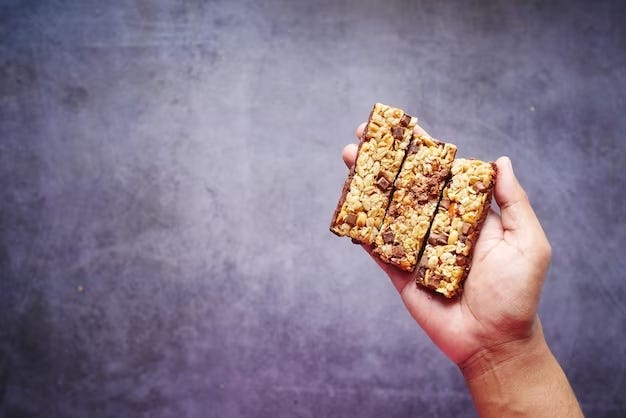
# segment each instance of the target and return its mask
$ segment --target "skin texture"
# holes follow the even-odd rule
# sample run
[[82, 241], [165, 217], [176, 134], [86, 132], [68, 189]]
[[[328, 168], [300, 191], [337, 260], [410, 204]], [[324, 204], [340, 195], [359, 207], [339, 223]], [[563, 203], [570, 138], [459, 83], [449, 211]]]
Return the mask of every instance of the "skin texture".
[[[502, 157], [497, 160], [498, 174], [494, 195], [499, 211], [490, 210], [475, 248], [472, 266], [460, 298], [447, 300], [417, 285], [409, 273], [404, 272], [373, 257], [374, 261], [387, 273], [410, 314], [445, 355], [461, 369], [481, 416], [501, 416], [504, 411], [511, 415], [530, 416], [582, 416], [579, 406], [566, 378], [544, 339], [537, 311], [541, 290], [551, 258], [551, 247], [523, 189], [516, 178], [509, 157]], [[351, 143], [343, 149], [343, 159], [347, 166], [354, 164], [357, 146]], [[423, 129], [416, 125], [415, 134], [429, 136]], [[355, 134], [360, 138], [365, 124], [361, 124]], [[365, 246], [365, 250], [371, 253], [371, 249]]]

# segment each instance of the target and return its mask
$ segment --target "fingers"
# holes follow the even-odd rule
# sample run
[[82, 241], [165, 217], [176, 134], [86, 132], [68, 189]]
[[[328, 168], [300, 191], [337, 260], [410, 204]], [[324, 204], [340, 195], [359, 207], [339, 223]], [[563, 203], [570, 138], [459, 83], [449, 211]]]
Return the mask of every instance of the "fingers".
[[399, 293], [402, 293], [403, 288], [410, 282], [412, 281], [412, 277], [410, 273], [403, 271], [398, 268], [394, 266], [381, 261], [379, 257], [375, 256], [372, 252], [372, 248], [367, 245], [362, 245], [363, 248], [379, 266], [390, 278], [394, 286]]
[[500, 208], [503, 227], [506, 230], [516, 231], [536, 222], [536, 218], [525, 191], [520, 184], [514, 174], [511, 161], [508, 157], [501, 157], [496, 161], [497, 169], [497, 176], [495, 190], [495, 198], [497, 203]]
[[432, 138], [421, 126], [417, 125], [414, 128], [414, 134], [417, 136], [429, 138]]
[[359, 125], [355, 133], [357, 139], [360, 141], [362, 137], [364, 129], [365, 129], [366, 123], [364, 122]]
[[479, 259], [483, 258], [489, 254], [489, 252], [501, 242], [503, 238], [503, 230], [500, 215], [490, 208], [487, 216], [482, 227], [481, 231], [476, 247], [475, 257]]
[[349, 169], [354, 163], [356, 158], [356, 157], [358, 146], [355, 144], [349, 144], [344, 147], [342, 154], [342, 157], [344, 162]]
[[402, 270], [394, 266], [383, 262], [377, 256], [373, 255], [371, 247], [365, 245], [361, 245], [364, 249], [388, 276], [397, 291], [410, 314], [427, 333], [432, 337], [438, 332], [444, 331], [446, 327], [450, 327], [448, 310], [459, 307], [454, 300], [448, 300], [433, 294], [431, 291], [421, 286], [417, 285], [414, 273], [410, 273]]
[[543, 241], [547, 242], [542, 228], [531, 206], [526, 193], [518, 181], [514, 173], [510, 159], [507, 157], [501, 157], [496, 162], [498, 170], [495, 191], [495, 198], [497, 203], [500, 208], [502, 226], [505, 232], [505, 239], [512, 239], [516, 245], [520, 250], [531, 250], [542, 244]]

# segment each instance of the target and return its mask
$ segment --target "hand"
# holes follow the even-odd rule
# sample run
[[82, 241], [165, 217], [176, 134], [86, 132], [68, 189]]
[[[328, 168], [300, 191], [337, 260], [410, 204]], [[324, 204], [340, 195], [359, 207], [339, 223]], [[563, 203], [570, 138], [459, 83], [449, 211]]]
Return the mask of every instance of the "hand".
[[[542, 286], [551, 258], [551, 248], [523, 189], [515, 177], [510, 160], [506, 157], [500, 157], [496, 162], [498, 170], [494, 195], [500, 210], [500, 214], [490, 209], [474, 251], [472, 266], [459, 299], [447, 300], [416, 284], [410, 273], [404, 272], [373, 257], [390, 278], [412, 316], [444, 354], [463, 369], [465, 363], [484, 352], [530, 338], [535, 334], [542, 334], [536, 312]], [[354, 164], [357, 148], [355, 144], [344, 147], [343, 158], [347, 166]], [[418, 125], [414, 131], [420, 135], [429, 135]], [[365, 123], [356, 130], [360, 139]], [[369, 253], [371, 248], [363, 246]]]
[[[411, 315], [441, 350], [460, 367], [480, 417], [522, 416], [535, 417], [583, 417], [582, 412], [565, 374], [547, 346], [536, 311], [543, 282], [551, 259], [551, 248], [525, 193], [515, 176], [509, 158], [502, 157], [496, 161], [498, 170], [494, 195], [500, 214], [490, 209], [479, 238], [475, 246], [471, 269], [459, 299], [447, 300], [416, 284], [411, 274], [373, 258], [389, 276]], [[354, 144], [344, 147], [343, 157], [348, 167], [355, 163], [357, 148]], [[419, 135], [429, 135], [418, 125], [414, 131]], [[361, 137], [364, 124], [357, 131], [357, 138]], [[370, 254], [372, 248], [364, 247]]]

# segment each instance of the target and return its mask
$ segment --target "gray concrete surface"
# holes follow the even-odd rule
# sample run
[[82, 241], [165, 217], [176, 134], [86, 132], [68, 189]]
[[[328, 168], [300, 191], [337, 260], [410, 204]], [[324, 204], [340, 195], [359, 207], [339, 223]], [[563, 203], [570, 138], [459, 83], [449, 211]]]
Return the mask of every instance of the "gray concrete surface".
[[437, 350], [406, 313], [389, 282], [361, 250], [326, 230], [346, 173], [339, 154], [375, 101], [401, 106], [417, 116], [433, 135], [458, 143], [461, 155], [490, 159], [509, 154], [551, 240], [555, 254], [540, 307], [546, 335], [589, 416], [625, 416], [626, 297], [624, 156], [626, 152], [626, 6], [620, 1], [266, 1], [1, 1], [0, 17], [0, 417], [387, 417], [476, 415], [459, 373]]

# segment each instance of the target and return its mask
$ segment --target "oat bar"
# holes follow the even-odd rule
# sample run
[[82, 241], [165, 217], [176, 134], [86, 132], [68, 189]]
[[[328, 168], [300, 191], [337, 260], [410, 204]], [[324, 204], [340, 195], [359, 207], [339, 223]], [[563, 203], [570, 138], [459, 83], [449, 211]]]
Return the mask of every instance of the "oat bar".
[[496, 167], [495, 163], [476, 160], [458, 159], [452, 165], [452, 176], [445, 188], [432, 225], [427, 242], [420, 260], [416, 276], [417, 282], [438, 292], [449, 298], [455, 296], [459, 291], [469, 271], [474, 246], [478, 238], [482, 224], [489, 210], [496, 178]]
[[405, 113], [400, 109], [377, 103], [372, 110], [359, 145], [356, 161], [346, 181], [330, 226], [331, 231], [340, 236], [350, 236], [356, 243], [373, 244], [387, 209], [394, 182], [404, 159], [406, 150], [408, 148], [417, 119]]
[[394, 184], [393, 196], [376, 240], [374, 253], [384, 261], [395, 265], [406, 271], [414, 271], [417, 263], [417, 259], [422, 248], [424, 240], [434, 216], [443, 188], [448, 178], [456, 150], [456, 146], [425, 137], [415, 137], [411, 143], [401, 170]]

